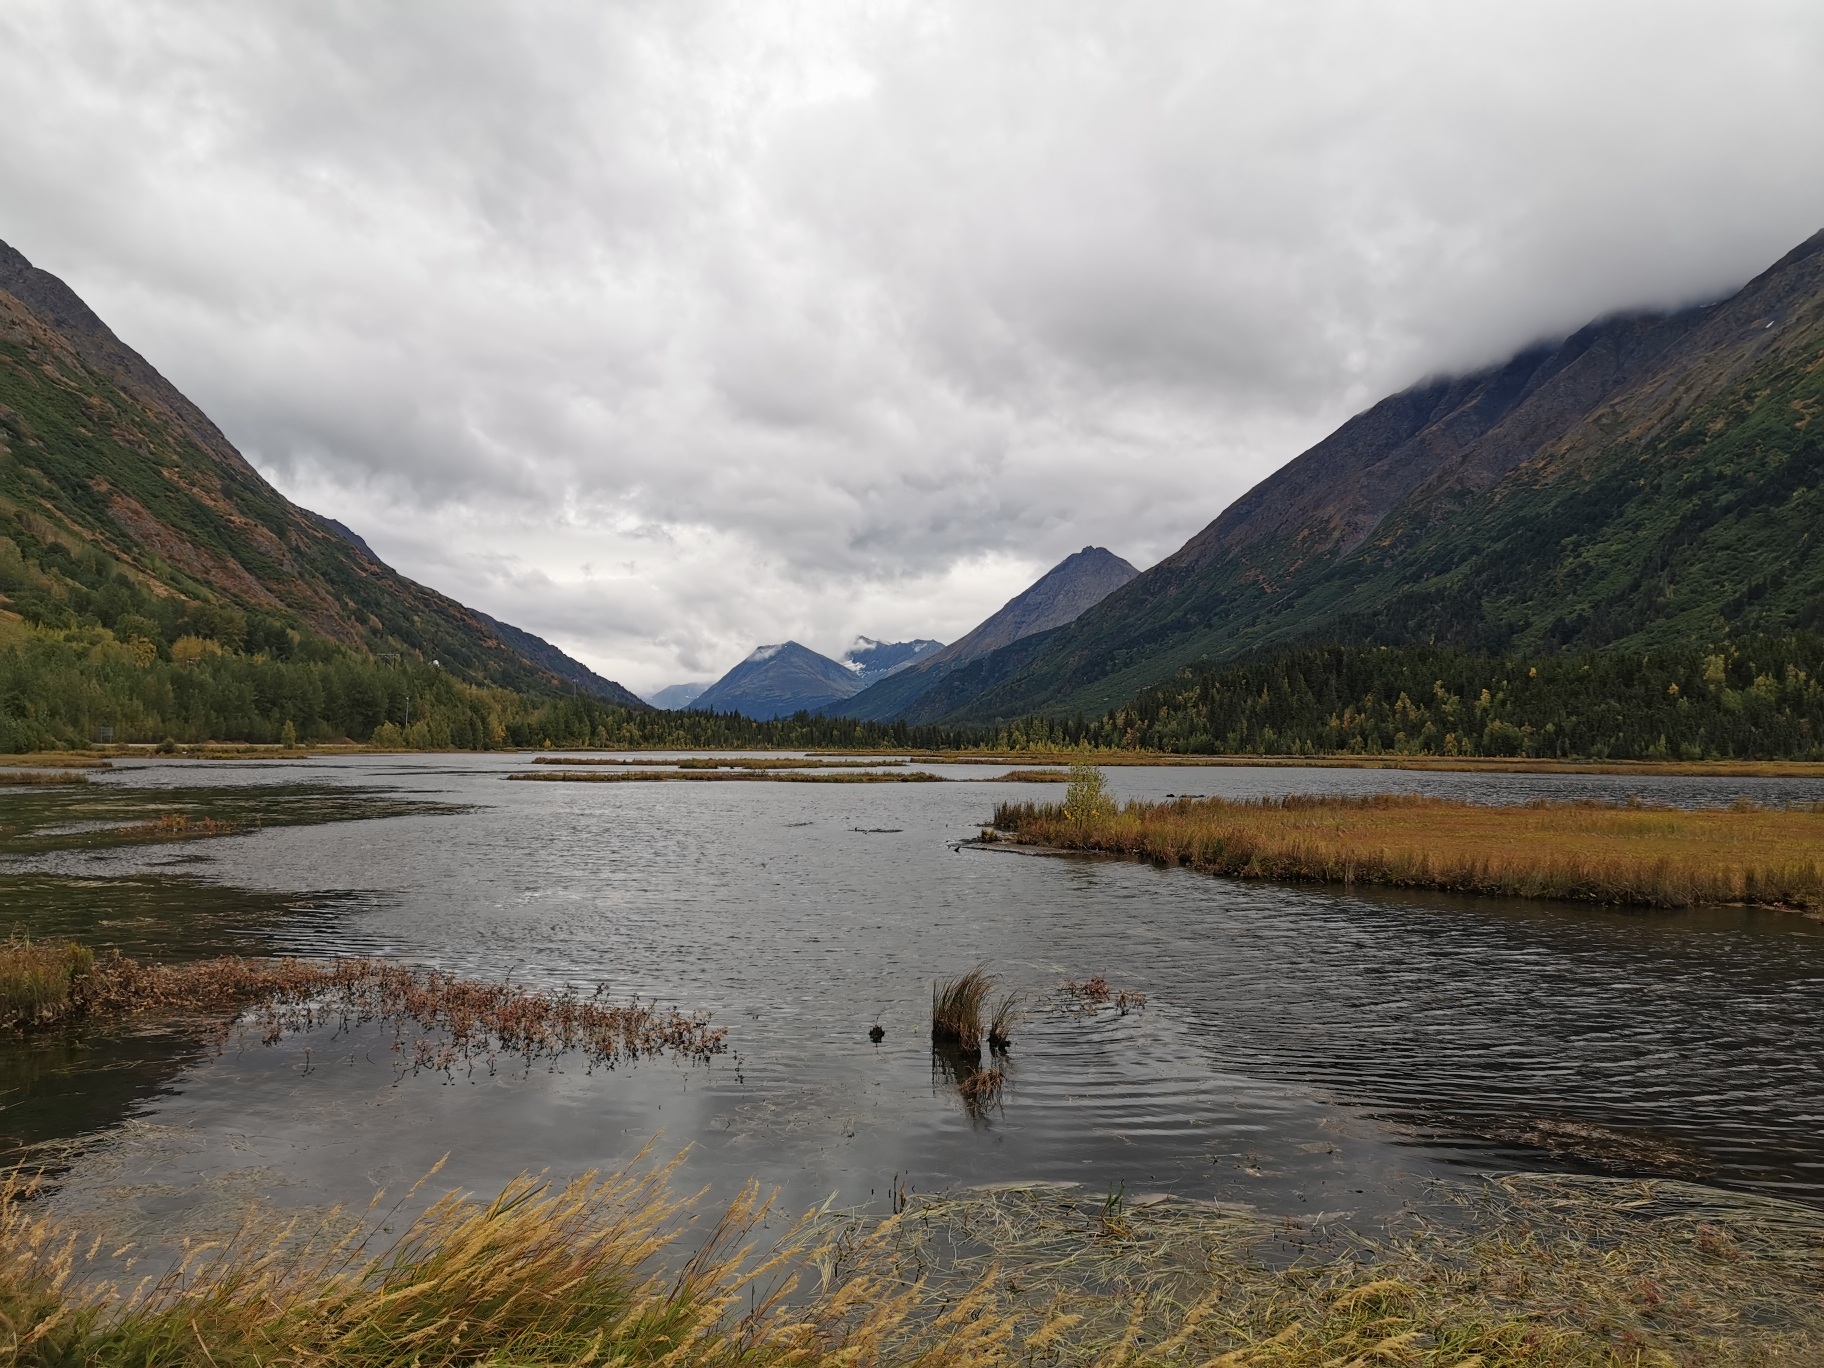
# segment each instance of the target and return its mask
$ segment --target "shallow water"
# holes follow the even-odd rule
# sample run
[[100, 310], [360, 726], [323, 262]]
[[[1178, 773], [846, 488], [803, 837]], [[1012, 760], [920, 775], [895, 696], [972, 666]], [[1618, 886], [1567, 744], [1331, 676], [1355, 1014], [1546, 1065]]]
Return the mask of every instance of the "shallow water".
[[[1824, 1204], [1824, 926], [1802, 917], [1735, 909], [1649, 915], [1535, 903], [1248, 884], [1129, 863], [958, 849], [1002, 798], [1054, 799], [1062, 790], [992, 781], [991, 768], [926, 766], [968, 784], [504, 783], [526, 757], [454, 756], [123, 765], [85, 790], [1, 793], [0, 907], [17, 927], [163, 957], [260, 949], [310, 955], [374, 953], [517, 982], [582, 985], [715, 1012], [731, 1051], [709, 1063], [415, 1075], [400, 1066], [389, 1027], [203, 1050], [181, 1032], [7, 1045], [0, 1130], [12, 1145], [82, 1134], [105, 1138], [74, 1155], [67, 1200], [135, 1231], [207, 1223], [228, 1193], [308, 1206], [400, 1189], [449, 1156], [437, 1183], [489, 1189], [527, 1168], [567, 1172], [622, 1163], [646, 1144], [696, 1147], [688, 1172], [724, 1191], [751, 1175], [784, 1187], [787, 1206], [885, 1203], [888, 1191], [1038, 1178], [1238, 1202], [1303, 1219], [1373, 1221], [1457, 1174], [1522, 1169], [1674, 1176]], [[1422, 791], [1493, 802], [1629, 794], [1680, 805], [1824, 800], [1822, 782], [1231, 768], [1118, 768], [1108, 775], [1118, 795]], [[998, 1097], [971, 1108], [927, 1043], [930, 983], [986, 960], [1024, 1004]], [[168, 843], [45, 845], [41, 827], [186, 809], [266, 826], [230, 837]], [[1074, 1012], [1060, 985], [1098, 974], [1149, 999], [1129, 1014]]]

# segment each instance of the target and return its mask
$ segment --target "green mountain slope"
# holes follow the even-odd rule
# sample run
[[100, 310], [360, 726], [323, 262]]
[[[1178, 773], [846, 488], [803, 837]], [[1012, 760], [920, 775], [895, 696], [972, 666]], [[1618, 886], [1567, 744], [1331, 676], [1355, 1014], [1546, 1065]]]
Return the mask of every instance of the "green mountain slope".
[[567, 692], [580, 686], [624, 707], [647, 706], [547, 644], [396, 574], [341, 525], [293, 505], [268, 484], [200, 411], [105, 326], [67, 286], [0, 242], [0, 591], [6, 608], [30, 621], [59, 626], [88, 621], [168, 652], [186, 637], [226, 651], [286, 658], [301, 635], [311, 635], [378, 656], [433, 661], [467, 681], [537, 692]]
[[1819, 551], [1824, 425], [1813, 420], [1824, 400], [1824, 232], [1799, 247], [1729, 300], [1668, 315], [1611, 318], [1477, 375], [1429, 383], [1377, 404], [1248, 493], [1177, 552], [1047, 639], [1043, 650], [1009, 671], [984, 661], [985, 688], [951, 708], [951, 719], [1102, 713], [1185, 668], [1312, 642], [1427, 643], [1487, 652], [1540, 653], [1572, 648], [1629, 651], [1718, 642], [1729, 635], [1824, 626], [1824, 558]]

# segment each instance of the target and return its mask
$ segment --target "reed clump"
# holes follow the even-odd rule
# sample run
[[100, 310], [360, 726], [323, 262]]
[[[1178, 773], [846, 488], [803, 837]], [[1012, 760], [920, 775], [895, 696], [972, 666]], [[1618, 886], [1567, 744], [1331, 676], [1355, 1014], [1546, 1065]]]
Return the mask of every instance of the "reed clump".
[[1373, 1368], [1609, 1368], [1657, 1363], [1736, 1365], [1813, 1362], [1824, 1343], [1817, 1212], [1660, 1184], [1513, 1178], [1465, 1193], [1461, 1218], [1378, 1240], [1338, 1234], [1327, 1251], [1287, 1262], [1308, 1229], [1196, 1203], [1087, 1197], [1069, 1184], [899, 1197], [887, 1219], [815, 1211], [769, 1244], [761, 1238], [771, 1205], [752, 1184], [704, 1230], [691, 1224], [693, 1202], [673, 1194], [671, 1166], [560, 1184], [522, 1176], [492, 1200], [449, 1195], [384, 1244], [380, 1220], [331, 1218], [310, 1229], [277, 1214], [254, 1214], [232, 1240], [186, 1248], [165, 1272], [124, 1287], [103, 1272], [121, 1253], [47, 1216], [17, 1179], [0, 1192], [0, 1360], [20, 1368], [253, 1368], [276, 1364], [339, 1368], [584, 1365], [990, 1368], [1036, 1363], [1104, 1368]]
[[1824, 816], [1812, 805], [1769, 809], [1748, 804], [1692, 811], [1640, 803], [1542, 802], [1500, 807], [1412, 795], [1378, 795], [1368, 797], [1298, 796], [1237, 802], [1218, 798], [1132, 803], [1087, 814], [1060, 804], [1000, 803], [994, 814], [994, 829], [1018, 843], [1124, 855], [1235, 877], [1387, 886], [1667, 908], [1737, 903], [1816, 911], [1824, 903]]
[[[45, 948], [14, 941], [0, 956], [0, 991], [23, 1003], [54, 998], [47, 976], [53, 963], [70, 965], [56, 1006], [12, 1014], [13, 1024], [25, 1026], [88, 1020], [110, 1022], [150, 1016], [227, 1016], [216, 1028], [224, 1036], [237, 1016], [271, 1045], [289, 1033], [325, 1027], [338, 1030], [375, 1021], [394, 1023], [400, 1032], [394, 1048], [410, 1067], [449, 1070], [458, 1064], [494, 1066], [506, 1056], [529, 1062], [577, 1053], [602, 1066], [664, 1052], [701, 1060], [726, 1049], [726, 1029], [712, 1026], [708, 1013], [686, 1013], [635, 1000], [620, 1005], [568, 990], [545, 992], [368, 959], [316, 962], [293, 959], [251, 960], [228, 956], [175, 966], [150, 965], [117, 954], [96, 958], [76, 946]], [[406, 1037], [406, 1025], [435, 1034]]]
[[986, 972], [986, 966], [978, 966], [954, 979], [933, 984], [931, 1036], [933, 1043], [978, 1055], [983, 1039], [983, 1011], [996, 985], [996, 980]]
[[94, 957], [90, 950], [72, 943], [37, 943], [15, 935], [0, 946], [0, 1028], [29, 1028], [54, 1024], [67, 1018], [72, 1012], [76, 991], [92, 970]]

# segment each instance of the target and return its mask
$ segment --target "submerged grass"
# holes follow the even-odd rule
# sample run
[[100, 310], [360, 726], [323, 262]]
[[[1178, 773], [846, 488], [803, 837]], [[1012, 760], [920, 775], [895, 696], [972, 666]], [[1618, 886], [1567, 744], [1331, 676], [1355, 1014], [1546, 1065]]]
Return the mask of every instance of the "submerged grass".
[[1056, 805], [1002, 803], [995, 810], [994, 829], [1018, 842], [1064, 849], [1118, 853], [1235, 877], [1367, 884], [1671, 908], [1708, 904], [1741, 903], [1814, 910], [1824, 907], [1824, 809], [1816, 807], [1763, 808], [1740, 802], [1728, 808], [1691, 811], [1637, 803], [1541, 802], [1500, 808], [1414, 795], [1291, 797], [1238, 802], [1219, 799], [1134, 802], [1084, 818]]
[[[601, 1066], [666, 1051], [702, 1059], [725, 1050], [726, 1029], [711, 1026], [708, 1014], [669, 1010], [637, 1000], [617, 1005], [570, 991], [542, 992], [369, 959], [351, 959], [321, 963], [292, 959], [250, 960], [229, 956], [173, 967], [144, 964], [123, 956], [94, 957], [75, 945], [49, 947], [14, 940], [0, 951], [0, 1025], [25, 1028], [81, 1021], [113, 1022], [148, 1016], [208, 1015], [223, 1018], [218, 1030], [225, 1036], [235, 1015], [259, 1029], [268, 1044], [293, 1031], [387, 1021], [401, 1030], [394, 1047], [411, 1067], [449, 1071], [458, 1064], [495, 1066], [504, 1056], [530, 1061], [576, 1053]], [[405, 1025], [436, 1034], [407, 1039]]]
[[251, 1216], [232, 1240], [182, 1249], [170, 1266], [134, 1284], [109, 1280], [122, 1254], [43, 1214], [19, 1181], [0, 1191], [0, 1363], [28, 1368], [265, 1368], [269, 1365], [443, 1368], [469, 1364], [996, 1368], [1017, 1363], [1125, 1368], [1639, 1368], [1643, 1365], [1812, 1363], [1823, 1346], [1824, 1226], [1817, 1213], [1772, 1202], [1711, 1200], [1675, 1186], [1512, 1178], [1464, 1193], [1461, 1222], [1413, 1225], [1393, 1240], [1336, 1237], [1322, 1254], [1295, 1249], [1311, 1232], [1200, 1204], [1092, 1198], [1068, 1186], [1026, 1186], [908, 1199], [886, 1220], [815, 1211], [772, 1242], [762, 1241], [770, 1205], [753, 1185], [703, 1230], [669, 1184], [676, 1164], [560, 1185], [522, 1176], [491, 1201], [451, 1194], [382, 1246], [381, 1219], [330, 1220], [311, 1230], [276, 1214]]

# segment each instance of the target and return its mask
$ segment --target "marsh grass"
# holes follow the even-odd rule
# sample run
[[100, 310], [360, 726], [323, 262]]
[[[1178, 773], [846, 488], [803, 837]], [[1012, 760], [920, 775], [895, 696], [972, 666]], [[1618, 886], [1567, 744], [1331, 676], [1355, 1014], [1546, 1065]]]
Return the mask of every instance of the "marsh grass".
[[1266, 1219], [1248, 1211], [1115, 1191], [1101, 1198], [1072, 1185], [1010, 1184], [972, 1192], [912, 1196], [893, 1234], [903, 1277], [922, 1276], [935, 1296], [984, 1285], [993, 1291], [992, 1314], [1016, 1322], [1012, 1343], [1061, 1363], [1221, 1365], [1225, 1368], [1338, 1368], [1409, 1364], [1429, 1368], [1811, 1363], [1824, 1347], [1824, 1216], [1807, 1208], [1678, 1184], [1519, 1175], [1458, 1190], [1439, 1219], [1414, 1219], [1378, 1238]]
[[1097, 974], [1082, 982], [1066, 981], [1062, 991], [1070, 1010], [1077, 1015], [1093, 1015], [1105, 1007], [1112, 1005], [1120, 1016], [1144, 1007], [1147, 1001], [1146, 994], [1137, 990], [1112, 988], [1101, 974]]
[[1219, 799], [1136, 802], [1086, 818], [1062, 805], [1000, 804], [993, 827], [1018, 843], [1127, 855], [1234, 877], [1394, 886], [1668, 908], [1737, 903], [1815, 910], [1824, 907], [1824, 813], [1814, 805], [1764, 809], [1750, 804], [1693, 811], [1631, 803], [1539, 802], [1501, 808], [1406, 794], [1364, 797], [1294, 797], [1237, 802]]
[[182, 813], [168, 813], [149, 820], [112, 829], [107, 834], [111, 837], [120, 837], [159, 840], [176, 840], [206, 838], [238, 834], [245, 829], [242, 824], [206, 816], [194, 818]]
[[1071, 776], [1067, 770], [1048, 770], [1014, 769], [1007, 773], [982, 782], [1062, 783], [1069, 783]]
[[1011, 1034], [1018, 998], [1018, 993], [1009, 992], [996, 1004], [990, 1018], [987, 1037], [991, 1051], [997, 1054], [1004, 1054], [1011, 1046]]
[[87, 773], [72, 770], [54, 771], [36, 771], [0, 770], [0, 787], [12, 787], [62, 785], [81, 785], [90, 783]]
[[933, 984], [931, 1034], [933, 1043], [979, 1054], [983, 1036], [983, 1011], [996, 985], [996, 980], [987, 973], [985, 965], [979, 965], [954, 979]]
[[[458, 1066], [495, 1070], [506, 1058], [525, 1064], [580, 1053], [594, 1068], [664, 1052], [699, 1060], [724, 1051], [726, 1029], [711, 1026], [708, 1013], [684, 1013], [637, 1000], [618, 1005], [568, 990], [543, 992], [368, 959], [349, 959], [322, 963], [292, 959], [250, 960], [229, 956], [168, 968], [115, 955], [95, 959], [76, 946], [49, 948], [11, 941], [0, 955], [0, 991], [27, 1007], [11, 1012], [11, 1024], [24, 1026], [85, 1021], [115, 1023], [148, 1016], [216, 1018], [216, 1035], [225, 1039], [237, 1019], [269, 1044], [298, 1031], [324, 1028], [341, 1031], [372, 1021], [396, 1026], [394, 1049], [405, 1067], [451, 1072]], [[66, 968], [59, 999], [54, 975], [60, 964]]]
[[[1461, 1191], [1449, 1222], [1411, 1220], [1386, 1238], [1330, 1234], [1232, 1209], [1112, 1192], [1102, 1200], [1070, 1185], [1024, 1185], [933, 1195], [895, 1193], [892, 1217], [816, 1210], [769, 1238], [772, 1205], [752, 1183], [723, 1211], [696, 1221], [696, 1200], [675, 1195], [675, 1164], [559, 1184], [522, 1176], [491, 1201], [452, 1193], [389, 1239], [376, 1212], [314, 1224], [254, 1211], [231, 1239], [169, 1251], [112, 1249], [47, 1215], [19, 1179], [0, 1193], [0, 1361], [23, 1368], [265, 1368], [269, 1365], [446, 1368], [470, 1364], [992, 1368], [1022, 1364], [1117, 1368], [1636, 1368], [1656, 1364], [1760, 1365], [1815, 1362], [1823, 1345], [1824, 1219], [1807, 1209], [1674, 1185], [1516, 1176]], [[125, 1255], [156, 1271], [133, 1282], [117, 1275]]]
[[66, 1019], [72, 1012], [73, 996], [78, 984], [92, 971], [93, 952], [72, 943], [37, 943], [15, 936], [0, 946], [0, 1028], [26, 1028], [50, 1025]]

